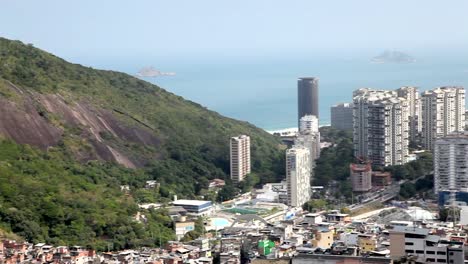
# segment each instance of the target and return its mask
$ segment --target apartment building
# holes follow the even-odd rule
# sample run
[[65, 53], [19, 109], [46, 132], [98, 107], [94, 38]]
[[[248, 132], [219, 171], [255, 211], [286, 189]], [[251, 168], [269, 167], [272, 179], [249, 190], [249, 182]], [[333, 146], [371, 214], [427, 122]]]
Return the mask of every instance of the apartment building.
[[232, 137], [230, 141], [230, 169], [231, 179], [236, 183], [241, 182], [247, 174], [251, 173], [251, 167], [250, 144], [250, 137], [245, 135], [241, 135], [237, 137]]
[[354, 106], [353, 113], [353, 133], [354, 155], [371, 161], [373, 165], [385, 166], [394, 165], [402, 165], [408, 161], [409, 129], [409, 120], [408, 103], [406, 99], [398, 97], [397, 92], [384, 90], [374, 90], [367, 88], [362, 88], [353, 92], [353, 102]]
[[296, 207], [300, 207], [310, 199], [311, 191], [310, 179], [311, 175], [310, 160], [310, 153], [308, 149], [303, 147], [295, 146], [294, 147], [286, 151], [286, 177], [288, 192], [288, 205]]
[[399, 97], [406, 99], [408, 103], [409, 125], [409, 136], [411, 141], [415, 141], [419, 139], [420, 134], [422, 130], [422, 111], [421, 100], [419, 91], [417, 87], [409, 86], [405, 86], [396, 90]]
[[423, 93], [421, 97], [422, 105], [422, 134], [423, 144], [426, 149], [431, 150], [434, 148], [434, 143], [437, 138], [446, 136], [454, 132], [464, 131], [465, 125], [465, 89], [462, 87], [440, 87]]

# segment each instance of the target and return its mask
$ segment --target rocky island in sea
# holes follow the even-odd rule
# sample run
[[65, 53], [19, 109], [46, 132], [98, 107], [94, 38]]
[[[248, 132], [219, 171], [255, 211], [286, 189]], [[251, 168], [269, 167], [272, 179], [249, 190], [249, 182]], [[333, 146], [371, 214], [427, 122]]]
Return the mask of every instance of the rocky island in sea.
[[146, 68], [142, 68], [136, 75], [138, 77], [150, 77], [167, 76], [173, 76], [177, 74], [173, 72], [162, 72], [152, 67], [144, 67]]
[[412, 63], [416, 61], [413, 57], [405, 53], [399, 51], [391, 50], [387, 50], [385, 51], [379, 55], [372, 58], [371, 61], [373, 63]]

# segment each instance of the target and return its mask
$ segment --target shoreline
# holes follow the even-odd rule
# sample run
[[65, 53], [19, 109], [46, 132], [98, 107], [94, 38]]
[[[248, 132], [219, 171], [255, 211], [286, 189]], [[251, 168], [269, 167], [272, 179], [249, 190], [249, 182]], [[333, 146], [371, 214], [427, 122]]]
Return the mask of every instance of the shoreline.
[[[282, 134], [283, 133], [294, 133], [298, 132], [298, 128], [296, 127], [288, 127], [290, 128], [274, 129], [263, 129], [267, 132], [271, 134], [278, 133]], [[323, 125], [319, 125], [319, 127], [331, 126], [331, 124], [321, 124]]]

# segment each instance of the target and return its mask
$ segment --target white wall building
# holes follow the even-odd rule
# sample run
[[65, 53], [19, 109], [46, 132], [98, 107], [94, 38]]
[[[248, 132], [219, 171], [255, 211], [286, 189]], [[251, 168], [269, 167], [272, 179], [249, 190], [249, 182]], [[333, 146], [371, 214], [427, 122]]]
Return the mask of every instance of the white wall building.
[[230, 167], [231, 179], [236, 183], [241, 182], [247, 174], [251, 173], [251, 167], [250, 144], [250, 136], [242, 135], [237, 137], [232, 137], [230, 141]]
[[310, 156], [310, 166], [311, 172], [312, 174], [314, 167], [315, 169], [315, 160], [319, 158], [320, 156], [320, 134], [318, 133], [311, 133], [307, 132], [302, 134], [297, 135], [297, 136], [294, 141], [294, 146], [304, 147], [305, 148], [309, 150]]
[[440, 87], [433, 90], [422, 93], [422, 137], [425, 148], [431, 150], [433, 149], [436, 138], [446, 136], [453, 132], [464, 131], [465, 125], [465, 91], [463, 87]]
[[411, 257], [417, 263], [464, 263], [464, 248], [462, 242], [456, 243], [454, 242], [442, 241], [440, 236], [429, 234], [429, 229], [410, 227], [403, 227], [399, 226], [390, 231], [390, 252], [392, 259], [396, 260], [405, 257]]
[[409, 122], [408, 103], [406, 99], [398, 97], [396, 91], [376, 90], [362, 88], [353, 92], [353, 100], [354, 104], [353, 119], [354, 123], [353, 133], [354, 155], [357, 157], [362, 157], [371, 161], [373, 165], [387, 166], [392, 165], [400, 165], [406, 163], [408, 157], [409, 131]]
[[299, 125], [299, 132], [302, 133], [306, 132], [317, 133], [319, 132], [319, 121], [317, 117], [313, 115], [307, 115], [300, 118]]
[[310, 164], [310, 154], [308, 149], [301, 147], [296, 146], [286, 151], [286, 178], [288, 189], [288, 205], [296, 207], [300, 207], [310, 199], [310, 177], [311, 173]]
[[422, 115], [421, 108], [422, 110], [420, 94], [417, 87], [408, 86], [404, 86], [396, 90], [399, 97], [405, 98], [408, 103], [409, 125], [409, 135], [411, 140], [415, 141], [419, 136], [422, 130]]
[[456, 133], [436, 140], [434, 150], [434, 189], [436, 193], [444, 191], [468, 192], [468, 133]]

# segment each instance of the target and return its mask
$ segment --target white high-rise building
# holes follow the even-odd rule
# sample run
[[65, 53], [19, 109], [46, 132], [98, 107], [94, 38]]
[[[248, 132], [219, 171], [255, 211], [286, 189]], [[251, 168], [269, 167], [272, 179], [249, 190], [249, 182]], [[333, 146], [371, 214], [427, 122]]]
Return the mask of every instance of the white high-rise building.
[[319, 158], [320, 154], [320, 133], [312, 133], [308, 132], [303, 134], [299, 134], [294, 141], [294, 146], [298, 147], [302, 147], [308, 149], [310, 154], [310, 159], [309, 157], [310, 165], [311, 179], [313, 179], [314, 175], [314, 169], [316, 165], [316, 160]]
[[436, 193], [443, 192], [468, 192], [468, 133], [455, 133], [445, 137], [436, 139], [434, 147], [434, 189]]
[[448, 135], [453, 132], [464, 131], [465, 125], [465, 91], [463, 87], [441, 87], [422, 93], [422, 135], [423, 143], [426, 149], [432, 150], [434, 146], [435, 140], [439, 137], [443, 137]]
[[302, 133], [309, 132], [314, 133], [318, 133], [319, 131], [319, 122], [317, 117], [313, 115], [306, 115], [301, 118], [299, 122], [299, 132]]
[[406, 99], [398, 97], [396, 91], [376, 90], [362, 88], [353, 92], [353, 101], [354, 105], [353, 114], [353, 133], [354, 155], [371, 161], [373, 165], [385, 166], [394, 165], [400, 165], [406, 163], [408, 159], [408, 151], [409, 137], [408, 133], [409, 127], [409, 122], [408, 103]]
[[417, 87], [405, 86], [397, 89], [398, 96], [406, 99], [408, 103], [409, 125], [409, 136], [412, 141], [416, 141], [420, 135], [422, 128], [422, 124], [421, 101], [419, 92]]
[[300, 207], [310, 199], [311, 192], [310, 177], [311, 173], [310, 162], [310, 154], [308, 149], [302, 147], [294, 146], [294, 147], [286, 151], [286, 177], [288, 192], [288, 205], [296, 207]]
[[250, 145], [250, 136], [242, 135], [237, 137], [232, 137], [230, 141], [230, 167], [231, 179], [236, 183], [241, 182], [247, 174], [251, 173], [251, 168]]
[[317, 117], [313, 115], [306, 115], [300, 119], [299, 133], [294, 141], [294, 145], [304, 147], [309, 149], [310, 155], [311, 167], [311, 171], [315, 166], [315, 161], [320, 155], [320, 141], [319, 122]]

